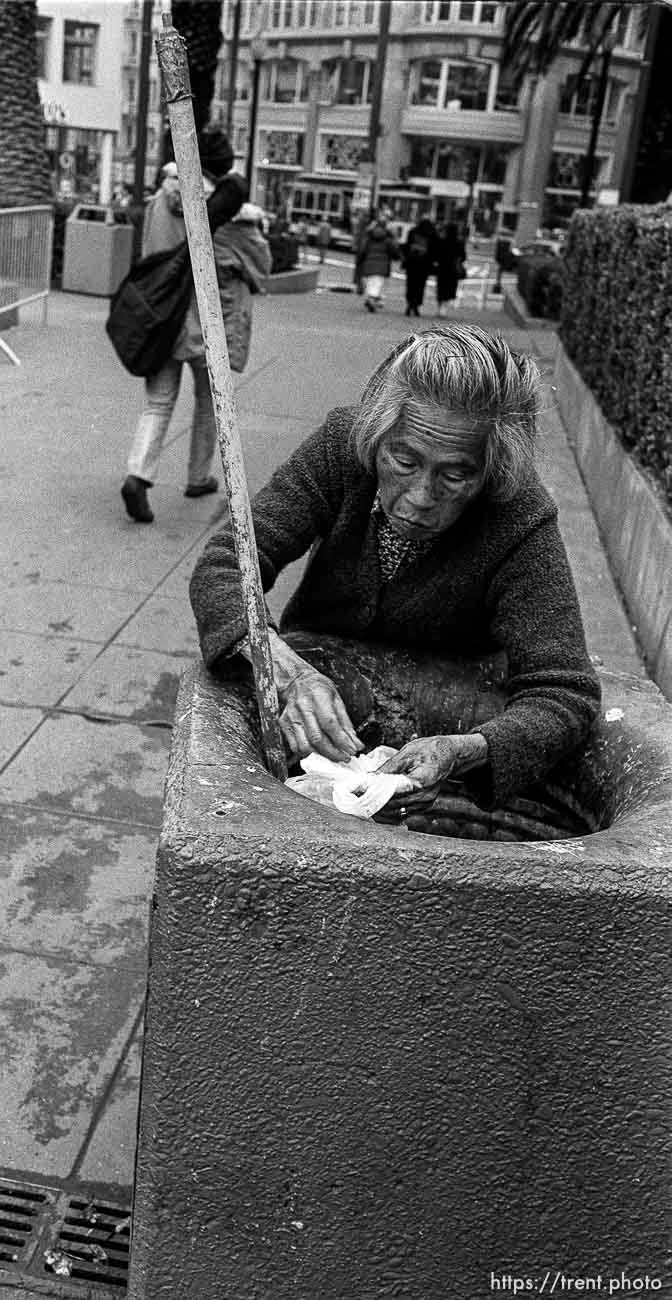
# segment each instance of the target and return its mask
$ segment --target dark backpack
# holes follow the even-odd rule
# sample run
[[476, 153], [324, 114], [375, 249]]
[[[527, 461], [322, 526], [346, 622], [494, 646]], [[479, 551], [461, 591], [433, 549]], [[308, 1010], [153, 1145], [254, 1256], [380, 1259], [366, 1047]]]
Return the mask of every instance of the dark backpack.
[[[133, 266], [112, 297], [106, 330], [123, 365], [133, 375], [147, 377], [158, 372], [170, 356], [183, 324], [194, 288], [188, 244], [185, 238], [178, 246], [151, 254], [141, 259]], [[248, 187], [243, 177], [231, 172], [218, 185], [207, 201], [209, 222], [212, 231], [236, 214], [247, 197]]]
[[187, 239], [175, 247], [149, 255], [136, 263], [112, 297], [106, 330], [121, 362], [132, 375], [147, 377], [158, 372], [171, 354], [183, 324], [193, 290], [193, 281]]

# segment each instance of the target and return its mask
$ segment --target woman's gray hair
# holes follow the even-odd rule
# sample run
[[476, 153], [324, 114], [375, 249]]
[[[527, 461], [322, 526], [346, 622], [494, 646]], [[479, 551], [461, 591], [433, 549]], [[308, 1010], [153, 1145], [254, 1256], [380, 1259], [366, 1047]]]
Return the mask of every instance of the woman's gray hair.
[[485, 451], [485, 482], [499, 499], [511, 499], [533, 462], [537, 415], [540, 408], [540, 374], [535, 362], [527, 355], [513, 352], [501, 334], [491, 334], [480, 327], [452, 322], [409, 337], [394, 349], [373, 374], [366, 387], [351, 432], [358, 460], [369, 470], [374, 470], [378, 446], [403, 416], [409, 400], [473, 416], [475, 421], [489, 423]]

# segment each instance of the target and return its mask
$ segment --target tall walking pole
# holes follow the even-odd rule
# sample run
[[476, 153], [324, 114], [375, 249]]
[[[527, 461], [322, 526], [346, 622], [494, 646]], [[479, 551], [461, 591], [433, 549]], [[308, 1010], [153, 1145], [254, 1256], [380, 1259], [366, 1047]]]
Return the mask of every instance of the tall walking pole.
[[163, 29], [157, 39], [157, 51], [163, 79], [196, 294], [207, 363], [244, 606], [246, 610], [253, 671], [265, 759], [270, 772], [281, 781], [287, 776], [264, 599], [235, 407], [234, 397], [197, 141], [185, 42], [172, 26], [170, 9], [163, 9]]

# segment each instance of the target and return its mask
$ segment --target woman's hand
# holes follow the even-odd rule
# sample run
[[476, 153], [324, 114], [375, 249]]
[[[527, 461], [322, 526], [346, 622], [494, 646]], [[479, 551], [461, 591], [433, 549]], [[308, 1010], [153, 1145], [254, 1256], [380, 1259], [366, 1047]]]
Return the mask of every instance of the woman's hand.
[[378, 770], [383, 773], [398, 773], [406, 775], [413, 782], [414, 792], [404, 795], [395, 795], [385, 806], [384, 812], [398, 813], [403, 808], [408, 811], [424, 807], [432, 802], [438, 793], [442, 781], [450, 777], [456, 777], [471, 768], [485, 764], [488, 758], [487, 743], [483, 735], [474, 734], [423, 737], [410, 741]]
[[363, 750], [364, 746], [357, 736], [342, 700], [333, 682], [319, 671], [305, 665], [279, 692], [283, 708], [280, 718], [281, 731], [291, 753], [300, 759], [313, 751], [335, 761], [346, 761]]

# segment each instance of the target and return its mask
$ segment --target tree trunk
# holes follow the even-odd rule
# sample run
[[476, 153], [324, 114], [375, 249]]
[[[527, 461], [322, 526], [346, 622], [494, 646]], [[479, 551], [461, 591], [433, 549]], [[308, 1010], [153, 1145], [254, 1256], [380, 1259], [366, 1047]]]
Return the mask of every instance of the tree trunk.
[[52, 198], [50, 174], [45, 141], [45, 124], [37, 87], [37, 46], [36, 39], [37, 17], [36, 0], [0, 0], [0, 158], [2, 162], [2, 177], [0, 183], [0, 207], [12, 207], [48, 201]]

